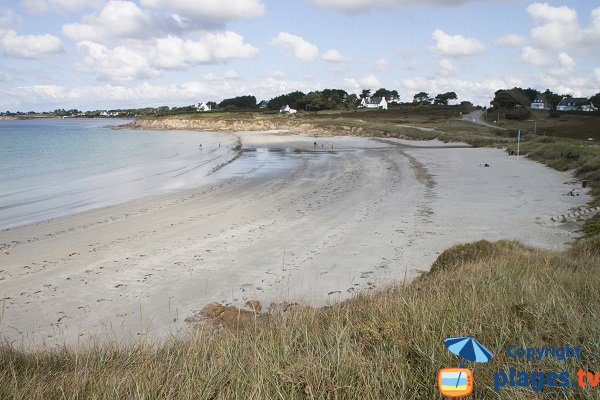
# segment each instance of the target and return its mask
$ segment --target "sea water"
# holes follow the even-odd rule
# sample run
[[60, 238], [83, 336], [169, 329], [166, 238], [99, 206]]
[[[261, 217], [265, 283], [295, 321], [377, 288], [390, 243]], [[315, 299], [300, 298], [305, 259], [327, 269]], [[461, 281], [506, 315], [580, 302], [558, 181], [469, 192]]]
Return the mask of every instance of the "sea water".
[[214, 166], [230, 158], [233, 136], [214, 133], [160, 131], [114, 130], [105, 126], [124, 124], [127, 120], [89, 119], [41, 119], [35, 120], [0, 121], [0, 229], [36, 222], [121, 202], [151, 194], [198, 186]]

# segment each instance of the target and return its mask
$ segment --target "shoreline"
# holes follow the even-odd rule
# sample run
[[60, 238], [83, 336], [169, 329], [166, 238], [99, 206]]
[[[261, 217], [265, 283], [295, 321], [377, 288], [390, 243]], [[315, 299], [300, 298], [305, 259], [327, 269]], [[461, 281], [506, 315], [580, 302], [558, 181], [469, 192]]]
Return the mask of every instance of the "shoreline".
[[[186, 334], [190, 326], [184, 320], [212, 301], [241, 307], [248, 300], [259, 299], [263, 305], [288, 300], [312, 306], [341, 301], [357, 293], [370, 291], [390, 281], [412, 280], [428, 268], [439, 253], [454, 244], [481, 239], [514, 239], [532, 245], [559, 250], [576, 236], [577, 225], [551, 222], [550, 217], [573, 207], [584, 206], [588, 196], [565, 197], [571, 176], [524, 159], [518, 161], [495, 149], [427, 147], [409, 147], [356, 137], [316, 138], [324, 150], [333, 145], [333, 151], [313, 151], [314, 137], [249, 133], [242, 135], [244, 155], [215, 173], [227, 178], [200, 188], [154, 196], [54, 220], [0, 232], [0, 242], [20, 242], [1, 255], [6, 265], [0, 273], [0, 289], [6, 309], [0, 327], [3, 337], [17, 347], [50, 346], [115, 340], [120, 343], [143, 338], [161, 340], [173, 333]], [[501, 205], [494, 200], [508, 189], [512, 195]], [[478, 167], [484, 162], [491, 163], [491, 168]]]

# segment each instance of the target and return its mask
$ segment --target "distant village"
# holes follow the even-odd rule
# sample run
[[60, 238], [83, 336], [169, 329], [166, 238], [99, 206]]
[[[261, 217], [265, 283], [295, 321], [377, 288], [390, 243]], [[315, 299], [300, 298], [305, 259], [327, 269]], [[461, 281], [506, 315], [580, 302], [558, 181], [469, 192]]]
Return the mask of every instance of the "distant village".
[[[417, 93], [403, 103], [398, 91], [381, 88], [374, 92], [365, 88], [360, 94], [352, 94], [340, 89], [328, 89], [306, 93], [296, 91], [258, 102], [255, 96], [241, 96], [225, 99], [219, 103], [208, 101], [181, 107], [171, 107], [167, 106], [126, 109], [83, 111], [75, 109], [58, 109], [46, 112], [0, 112], [0, 117], [31, 118], [125, 118], [174, 115], [217, 112], [238, 112], [257, 111], [267, 113], [296, 114], [300, 111], [311, 112], [326, 110], [342, 110], [373, 109], [384, 110], [401, 105], [421, 106], [458, 104], [472, 107], [471, 102], [459, 100], [455, 92], [440, 93], [434, 97], [425, 92]], [[509, 110], [508, 118], [512, 115], [517, 119], [525, 118], [530, 111], [572, 112], [599, 113], [600, 93], [588, 98], [557, 94], [549, 90], [542, 92], [533, 89], [514, 88], [497, 90], [488, 108]]]

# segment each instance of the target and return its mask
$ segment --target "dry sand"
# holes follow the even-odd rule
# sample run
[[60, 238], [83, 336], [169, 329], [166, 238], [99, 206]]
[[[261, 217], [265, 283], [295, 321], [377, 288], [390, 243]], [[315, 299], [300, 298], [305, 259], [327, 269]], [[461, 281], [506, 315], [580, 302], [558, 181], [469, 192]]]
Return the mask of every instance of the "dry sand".
[[[369, 290], [396, 279], [411, 279], [427, 269], [440, 252], [453, 244], [481, 239], [515, 239], [531, 245], [558, 250], [575, 237], [576, 224], [556, 224], [549, 219], [588, 202], [588, 196], [569, 197], [571, 177], [528, 160], [507, 156], [504, 151], [491, 149], [449, 148], [439, 142], [384, 141], [353, 137], [317, 138], [279, 134], [242, 133], [244, 156], [216, 173], [196, 190], [157, 196], [0, 232], [0, 242], [9, 245], [8, 254], [0, 254], [1, 339], [18, 347], [89, 344], [90, 340], [128, 342], [141, 338], [162, 339], [172, 333], [186, 332], [189, 328], [184, 319], [212, 301], [241, 305], [250, 299], [258, 299], [266, 305], [273, 301], [292, 300], [313, 305], [341, 300], [363, 290]], [[313, 149], [315, 139], [319, 144], [318, 152]]]

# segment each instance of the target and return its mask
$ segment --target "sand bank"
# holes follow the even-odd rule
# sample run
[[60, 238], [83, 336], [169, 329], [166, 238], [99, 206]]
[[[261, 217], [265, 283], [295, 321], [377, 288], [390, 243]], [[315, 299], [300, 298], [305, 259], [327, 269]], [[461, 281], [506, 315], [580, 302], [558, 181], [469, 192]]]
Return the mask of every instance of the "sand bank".
[[372, 289], [395, 279], [411, 279], [427, 269], [440, 252], [453, 244], [480, 239], [516, 239], [530, 245], [558, 249], [575, 237], [576, 224], [557, 224], [550, 219], [590, 200], [584, 193], [577, 197], [567, 196], [573, 178], [530, 161], [508, 156], [503, 151], [491, 149], [448, 148], [425, 143], [423, 147], [409, 147], [400, 142], [354, 137], [317, 138], [282, 134], [240, 133], [245, 151], [239, 159], [215, 172], [208, 181], [197, 189], [150, 197], [54, 220], [0, 232], [0, 243], [4, 243], [9, 254], [1, 254], [0, 289], [3, 308], [0, 332], [3, 339], [19, 347], [86, 344], [90, 339], [124, 341], [142, 338], [161, 339], [170, 334], [190, 329], [184, 320], [211, 301], [242, 305], [249, 299], [257, 299], [267, 306], [271, 301], [292, 300], [314, 305], [341, 300], [358, 292]]

